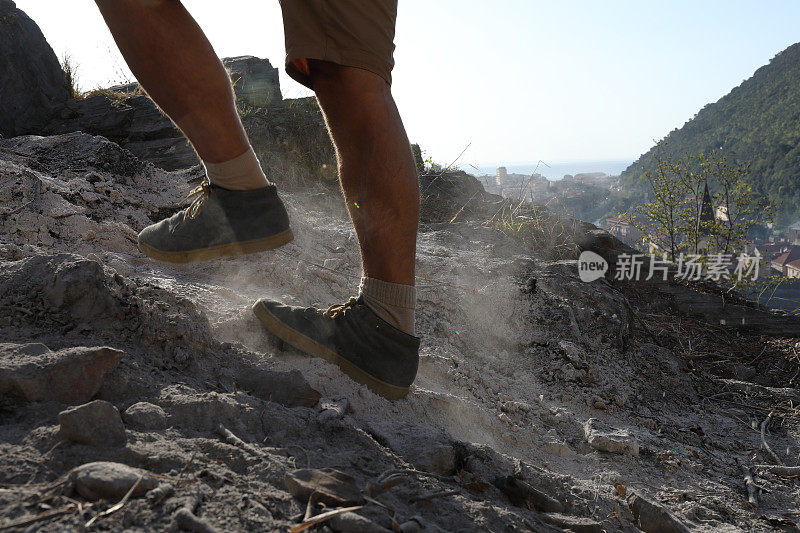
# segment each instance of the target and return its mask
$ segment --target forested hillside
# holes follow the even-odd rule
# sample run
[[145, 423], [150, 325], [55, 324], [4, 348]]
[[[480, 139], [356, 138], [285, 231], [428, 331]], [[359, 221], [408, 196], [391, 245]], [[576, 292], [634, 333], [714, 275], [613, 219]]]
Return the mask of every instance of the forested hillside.
[[[777, 222], [782, 225], [800, 218], [800, 43], [796, 43], [777, 55], [766, 65], [760, 68], [749, 78], [717, 102], [706, 105], [690, 120], [679, 129], [674, 130], [666, 136], [666, 151], [676, 157], [707, 152], [714, 149], [721, 150], [728, 158], [740, 163], [752, 164], [749, 179], [755, 190], [766, 195], [777, 206]], [[654, 147], [622, 173], [621, 180], [624, 189], [635, 191], [646, 186], [644, 171], [654, 169]]]

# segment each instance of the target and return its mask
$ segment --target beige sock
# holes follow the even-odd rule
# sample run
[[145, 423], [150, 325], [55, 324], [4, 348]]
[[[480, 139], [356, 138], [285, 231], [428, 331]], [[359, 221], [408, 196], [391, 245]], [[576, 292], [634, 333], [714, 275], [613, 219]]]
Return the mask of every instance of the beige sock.
[[382, 319], [398, 329], [410, 335], [415, 335], [415, 319], [416, 291], [415, 286], [392, 283], [370, 277], [362, 277], [360, 287], [360, 293], [369, 308]]
[[203, 161], [207, 175], [211, 183], [223, 188], [231, 190], [247, 190], [265, 187], [269, 183], [252, 148], [250, 146], [246, 152], [230, 160], [219, 163], [211, 163]]

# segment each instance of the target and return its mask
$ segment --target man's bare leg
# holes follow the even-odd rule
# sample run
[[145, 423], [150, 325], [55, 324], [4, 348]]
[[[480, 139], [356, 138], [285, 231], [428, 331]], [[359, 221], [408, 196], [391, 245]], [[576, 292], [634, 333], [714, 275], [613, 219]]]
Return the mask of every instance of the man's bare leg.
[[193, 205], [164, 220], [145, 228], [139, 233], [138, 246], [143, 253], [158, 260], [181, 263], [236, 256], [275, 248], [292, 240], [288, 216], [274, 185], [269, 184], [247, 137], [237, 112], [231, 83], [224, 68], [204, 34], [179, 0], [95, 0], [131, 70], [151, 97], [182, 130], [194, 147], [206, 168], [208, 178], [215, 187], [204, 184], [196, 190]]
[[414, 286], [416, 241], [419, 213], [419, 190], [418, 179], [408, 139], [388, 84], [380, 76], [362, 69], [337, 65], [329, 62], [309, 60], [313, 85], [336, 149], [340, 180], [349, 213], [354, 224], [361, 248], [363, 272], [365, 276], [397, 284]]
[[259, 188], [266, 185], [266, 180], [252, 151], [235, 106], [234, 96], [228, 75], [203, 32], [179, 0], [95, 0], [123, 56], [139, 82], [158, 105], [185, 133], [205, 165], [211, 181], [225, 187], [238, 190]]

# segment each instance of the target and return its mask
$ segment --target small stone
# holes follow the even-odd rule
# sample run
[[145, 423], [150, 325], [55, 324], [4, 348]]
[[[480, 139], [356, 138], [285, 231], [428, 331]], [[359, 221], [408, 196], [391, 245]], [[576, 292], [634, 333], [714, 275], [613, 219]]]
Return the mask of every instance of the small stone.
[[58, 418], [60, 425], [59, 437], [72, 441], [93, 446], [124, 446], [126, 442], [125, 429], [118, 409], [108, 402], [101, 400], [96, 400], [92, 402], [68, 409], [59, 413]]
[[543, 521], [548, 524], [553, 525], [565, 530], [573, 531], [577, 533], [601, 533], [606, 531], [600, 523], [588, 518], [571, 516], [555, 513], [544, 513], [538, 516]]
[[167, 426], [167, 413], [159, 406], [146, 402], [139, 402], [132, 405], [123, 413], [122, 417], [124, 422], [129, 425], [140, 429], [149, 430], [164, 430]]
[[329, 258], [324, 261], [323, 266], [329, 269], [336, 270], [341, 269], [345, 262], [342, 258]]
[[132, 496], [141, 496], [159, 485], [158, 479], [147, 471], [119, 463], [102, 461], [84, 464], [73, 469], [68, 475], [69, 479], [74, 483], [74, 488], [79, 495], [90, 500], [104, 499], [119, 500], [126, 494], [142, 475], [142, 479]]
[[585, 354], [582, 348], [575, 343], [570, 341], [562, 340], [559, 342], [559, 346], [563, 351], [568, 359], [575, 367], [580, 368], [584, 366]]
[[317, 417], [320, 422], [336, 419], [340, 419], [345, 415], [348, 405], [346, 397], [338, 400], [326, 399], [319, 401], [320, 411]]
[[74, 405], [87, 402], [97, 393], [109, 373], [116, 367], [125, 352], [106, 347], [78, 347], [60, 350], [53, 352], [45, 345], [38, 343], [29, 344], [0, 344], [0, 394], [5, 394], [23, 397], [29, 401], [41, 401], [52, 400]]
[[361, 493], [352, 477], [340, 471], [330, 468], [320, 469], [300, 469], [289, 472], [283, 477], [288, 492], [302, 502], [306, 503], [313, 492], [318, 493], [318, 501], [330, 506], [346, 506], [360, 504], [363, 500]]
[[631, 493], [627, 500], [629, 506], [639, 527], [646, 533], [686, 533], [690, 529], [665, 507], [661, 504], [649, 501], [634, 493]]
[[596, 450], [611, 453], [619, 454], [638, 455], [639, 449], [638, 443], [636, 439], [629, 431], [611, 428], [600, 422], [598, 419], [591, 418], [584, 424], [584, 431], [587, 442]]

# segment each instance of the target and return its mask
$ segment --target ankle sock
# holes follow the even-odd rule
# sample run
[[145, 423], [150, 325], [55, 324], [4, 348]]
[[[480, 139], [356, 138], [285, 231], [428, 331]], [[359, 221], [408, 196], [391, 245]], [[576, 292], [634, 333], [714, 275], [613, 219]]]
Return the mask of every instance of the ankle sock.
[[366, 305], [377, 315], [382, 319], [398, 329], [410, 335], [415, 335], [415, 319], [416, 291], [415, 286], [392, 283], [370, 277], [362, 277], [359, 291]]
[[246, 190], [266, 187], [269, 183], [252, 148], [248, 147], [246, 152], [230, 160], [219, 163], [211, 163], [202, 161], [210, 182], [220, 187], [231, 190]]

